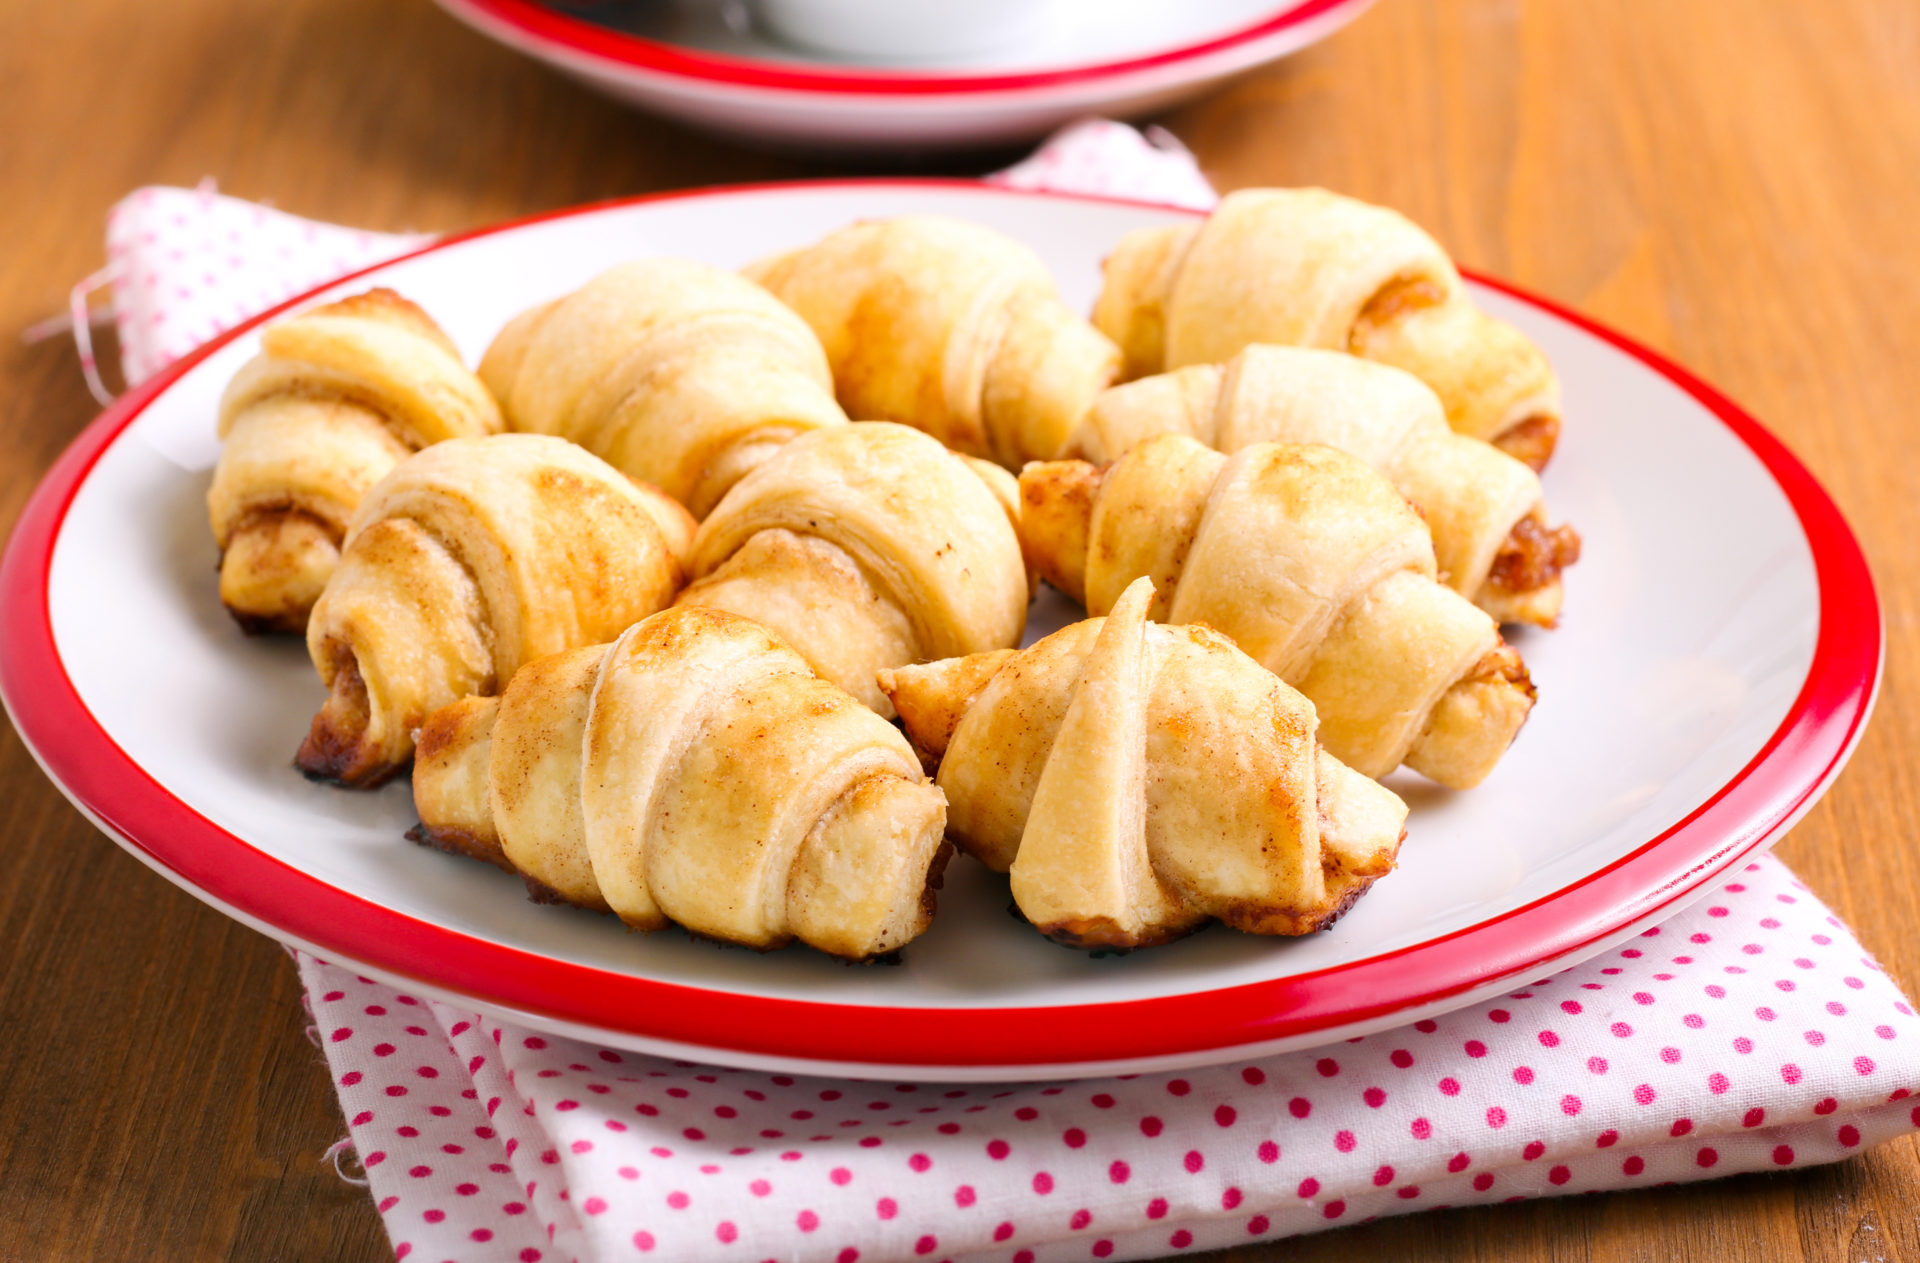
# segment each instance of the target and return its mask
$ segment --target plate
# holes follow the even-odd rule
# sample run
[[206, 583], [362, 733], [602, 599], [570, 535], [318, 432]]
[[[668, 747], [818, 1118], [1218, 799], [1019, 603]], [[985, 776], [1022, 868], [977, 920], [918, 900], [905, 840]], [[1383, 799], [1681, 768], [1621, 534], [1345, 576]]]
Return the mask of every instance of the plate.
[[[1838, 771], [1865, 723], [1880, 673], [1881, 617], [1864, 559], [1838, 512], [1806, 471], [1752, 419], [1680, 368], [1572, 314], [1489, 281], [1473, 282], [1482, 302], [1541, 342], [1564, 378], [1568, 423], [1546, 481], [1552, 513], [1586, 535], [1561, 630], [1518, 634], [1542, 699], [1517, 745], [1483, 786], [1459, 795], [1396, 777], [1413, 809], [1401, 865], [1328, 932], [1292, 941], [1211, 929], [1168, 947], [1104, 960], [1061, 949], [1009, 918], [1006, 880], [957, 860], [932, 927], [894, 967], [850, 968], [800, 947], [763, 955], [693, 941], [677, 931], [631, 936], [609, 917], [531, 904], [512, 876], [402, 841], [414, 818], [405, 782], [368, 794], [309, 784], [289, 762], [323, 693], [299, 642], [242, 637], [220, 606], [203, 498], [218, 450], [213, 419], [222, 386], [258, 346], [257, 321], [228, 334], [120, 400], [66, 451], [28, 504], [0, 567], [0, 693], [41, 765], [77, 805], [135, 855], [188, 890], [262, 932], [413, 991], [615, 1046], [738, 1066], [934, 1080], [1030, 1079], [1186, 1067], [1345, 1039], [1464, 1005], [1599, 952], [1669, 914], [1797, 820]], [[577, 209], [453, 238], [296, 300], [294, 307], [389, 284], [433, 312], [471, 360], [512, 313], [572, 289], [615, 261], [658, 252], [732, 267], [862, 218], [926, 211], [970, 218], [1022, 239], [1044, 256], [1076, 308], [1091, 305], [1101, 256], [1126, 231], [1179, 218], [1177, 210], [958, 182], [858, 181], [716, 190]], [[1055, 598], [1036, 607], [1036, 630], [1073, 615]]]
[[709, 129], [776, 144], [840, 147], [929, 147], [1028, 141], [1089, 113], [1131, 117], [1167, 106], [1229, 76], [1283, 56], [1333, 33], [1364, 11], [1373, 0], [1187, 0], [1175, 5], [1156, 0], [1083, 0], [1018, 48], [937, 67], [906, 69], [832, 60], [773, 42], [725, 18], [726, 6], [709, 0], [630, 0], [560, 6], [529, 0], [438, 0], [446, 11], [488, 37], [565, 72], [607, 95]]

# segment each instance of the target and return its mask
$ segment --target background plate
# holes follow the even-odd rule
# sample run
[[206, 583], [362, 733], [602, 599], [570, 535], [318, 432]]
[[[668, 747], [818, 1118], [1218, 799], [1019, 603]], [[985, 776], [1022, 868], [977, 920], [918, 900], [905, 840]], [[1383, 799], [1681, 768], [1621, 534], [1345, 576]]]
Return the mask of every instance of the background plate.
[[817, 57], [729, 27], [711, 0], [555, 6], [534, 0], [438, 0], [443, 9], [486, 36], [555, 67], [613, 98], [758, 143], [839, 148], [1004, 144], [1031, 140], [1086, 114], [1132, 116], [1169, 106], [1229, 76], [1284, 56], [1330, 35], [1363, 12], [1373, 0], [1182, 0], [1081, 0], [1049, 33], [1014, 50], [944, 67], [885, 68]]
[[[1864, 723], [1878, 678], [1882, 635], [1871, 579], [1844, 521], [1807, 473], [1759, 426], [1682, 370], [1550, 305], [1477, 281], [1480, 300], [1539, 340], [1560, 370], [1568, 402], [1565, 438], [1546, 479], [1550, 511], [1586, 536], [1561, 631], [1518, 635], [1542, 699], [1517, 745], [1480, 790], [1453, 796], [1410, 777], [1392, 782], [1414, 806], [1401, 865], [1329, 932], [1300, 940], [1259, 939], [1216, 928], [1150, 953], [1096, 960], [1055, 947], [1007, 916], [1006, 880], [956, 861], [935, 923], [895, 968], [851, 969], [802, 948], [762, 955], [692, 942], [676, 931], [634, 937], [608, 918], [529, 904], [514, 877], [403, 842], [414, 816], [405, 784], [359, 795], [307, 783], [289, 762], [322, 693], [300, 643], [243, 638], [220, 607], [204, 508], [219, 391], [257, 346], [256, 324], [236, 330], [121, 400], [63, 455], [26, 509], [0, 569], [0, 692], [41, 765], [91, 818], [163, 874], [258, 929], [406, 987], [619, 1046], [748, 1066], [931, 1079], [1033, 1078], [1186, 1066], [1333, 1041], [1470, 1003], [1514, 981], [1592, 955], [1672, 910], [1799, 817], [1839, 768]], [[1049, 262], [1073, 306], [1091, 305], [1101, 257], [1121, 234], [1183, 212], [955, 182], [880, 181], [719, 190], [585, 208], [458, 237], [296, 300], [292, 307], [389, 284], [431, 311], [472, 360], [508, 317], [634, 255], [675, 254], [729, 266], [805, 242], [856, 218], [929, 211], [972, 218], [1028, 242]], [[1073, 614], [1057, 597], [1035, 607], [1042, 629]]]

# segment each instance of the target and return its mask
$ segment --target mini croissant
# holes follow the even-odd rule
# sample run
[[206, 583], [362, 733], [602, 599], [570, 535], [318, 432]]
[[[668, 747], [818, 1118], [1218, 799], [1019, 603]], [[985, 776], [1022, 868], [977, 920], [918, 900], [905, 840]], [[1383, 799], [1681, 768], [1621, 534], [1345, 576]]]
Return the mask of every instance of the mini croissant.
[[574, 293], [518, 315], [501, 330], [480, 364], [480, 376], [499, 398], [512, 428], [573, 439], [627, 474], [660, 487], [702, 518], [741, 476], [796, 434], [845, 422], [818, 338], [791, 310], [736, 273], [681, 259], [654, 258], [617, 265]]
[[471, 697], [433, 713], [422, 729], [413, 783], [422, 841], [521, 872], [536, 898], [613, 911], [633, 929], [653, 930], [673, 921], [698, 934], [768, 950], [796, 938], [826, 952], [860, 961], [893, 951], [926, 929], [947, 856], [944, 799], [896, 728], [812, 672], [798, 655], [757, 623], [717, 610], [682, 607], [639, 621], [610, 646], [580, 648], [536, 660], [519, 670], [500, 698]]
[[1021, 477], [1023, 541], [1038, 572], [1099, 615], [1144, 577], [1156, 584], [1152, 615], [1174, 624], [1206, 623], [1308, 697], [1319, 715], [1319, 738], [1333, 755], [1367, 776], [1382, 777], [1403, 762], [1445, 786], [1469, 789], [1492, 771], [1530, 711], [1535, 695], [1524, 665], [1488, 615], [1436, 580], [1433, 553], [1424, 524], [1381, 476], [1356, 459], [1327, 447], [1252, 444], [1229, 458], [1183, 436], [1148, 439], [1104, 471], [1079, 461], [1031, 464]]
[[1375, 466], [1423, 513], [1443, 580], [1501, 621], [1554, 626], [1563, 605], [1561, 570], [1578, 559], [1580, 539], [1570, 527], [1549, 527], [1538, 475], [1516, 458], [1448, 429], [1435, 393], [1406, 372], [1335, 352], [1272, 346], [1249, 346], [1221, 365], [1196, 365], [1111, 388], [1098, 398], [1062, 453], [1097, 462], [1113, 460], [1155, 433], [1185, 434], [1228, 454], [1255, 442], [1316, 443], [1338, 448]]
[[1143, 230], [1124, 237], [1108, 260], [1093, 322], [1123, 346], [1128, 377], [1228, 359], [1250, 344], [1263, 343], [1346, 351], [1405, 369], [1435, 389], [1455, 430], [1493, 443], [1536, 469], [1544, 467], [1557, 441], [1561, 423], [1558, 381], [1540, 348], [1515, 328], [1486, 314], [1473, 303], [1451, 259], [1425, 231], [1393, 211], [1316, 188], [1243, 190], [1228, 195], [1203, 223]]
[[806, 248], [754, 264], [746, 272], [801, 315], [825, 345], [840, 401], [852, 416], [896, 421], [923, 429], [953, 449], [1016, 469], [1028, 459], [1052, 459], [1085, 408], [1119, 371], [1120, 353], [1107, 338], [1062, 303], [1053, 279], [1037, 255], [1016, 241], [978, 225], [936, 216], [914, 215], [853, 224]]
[[882, 680], [923, 758], [938, 760], [938, 783], [949, 799], [949, 837], [993, 869], [1010, 872], [1015, 905], [1048, 937], [1077, 948], [1132, 948], [1166, 942], [1214, 917], [1250, 933], [1299, 935], [1327, 926], [1394, 865], [1407, 808], [1394, 794], [1346, 767], [1316, 745], [1314, 706], [1219, 635], [1202, 626], [1168, 627], [1146, 621], [1153, 585], [1141, 578], [1123, 593], [1109, 616], [1076, 623], [1019, 652], [1007, 651], [882, 672]]
[[510, 434], [437, 443], [404, 461], [366, 495], [349, 528], [339, 564], [316, 604], [307, 629], [308, 651], [329, 693], [295, 761], [308, 775], [358, 787], [377, 785], [402, 768], [413, 753], [413, 731], [434, 711], [470, 694], [492, 694], [527, 660], [561, 650], [609, 641], [629, 625], [668, 604], [679, 589], [694, 523], [681, 505], [655, 489], [636, 483], [577, 446], [550, 436]]
[[452, 342], [422, 310], [390, 289], [377, 289], [309, 310], [264, 329], [261, 352], [237, 372], [220, 402], [219, 432], [225, 442], [208, 496], [209, 517], [221, 554], [221, 600], [247, 632], [300, 631], [335, 565], [349, 521], [365, 492], [412, 451], [447, 438], [497, 433], [503, 426], [495, 401], [464, 364]]
[[1017, 645], [1023, 629], [1029, 590], [1020, 544], [1008, 516], [1017, 492], [1005, 471], [957, 456], [923, 433], [888, 422], [857, 422], [795, 438], [739, 482], [699, 528], [689, 561], [693, 581], [677, 603], [725, 609], [760, 622], [798, 650], [818, 673], [884, 714], [892, 713], [874, 678], [881, 668]]

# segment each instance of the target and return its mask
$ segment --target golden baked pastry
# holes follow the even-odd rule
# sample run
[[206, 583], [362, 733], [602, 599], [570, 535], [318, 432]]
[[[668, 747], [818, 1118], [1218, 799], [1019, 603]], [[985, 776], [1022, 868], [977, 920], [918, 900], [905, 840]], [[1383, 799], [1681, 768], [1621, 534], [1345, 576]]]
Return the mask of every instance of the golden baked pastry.
[[944, 798], [925, 776], [911, 747], [893, 726], [812, 672], [800, 656], [751, 619], [698, 607], [670, 609], [638, 622], [611, 645], [580, 648], [536, 660], [519, 670], [500, 698], [472, 697], [433, 713], [421, 730], [413, 789], [422, 823], [416, 839], [521, 872], [535, 898], [612, 911], [633, 929], [654, 930], [672, 921], [698, 934], [765, 950], [797, 940], [857, 961], [894, 951], [927, 928], [946, 859]]
[[1580, 538], [1570, 527], [1549, 527], [1539, 478], [1529, 467], [1502, 452], [1449, 430], [1434, 392], [1403, 371], [1336, 352], [1252, 345], [1220, 365], [1196, 365], [1115, 387], [1100, 395], [1062, 453], [1102, 463], [1116, 458], [1153, 434], [1184, 434], [1228, 454], [1255, 442], [1316, 443], [1340, 449], [1371, 464], [1420, 510], [1429, 526], [1442, 580], [1502, 621], [1554, 626], [1563, 605], [1561, 570], [1578, 559]]
[[521, 313], [501, 330], [480, 363], [480, 376], [499, 398], [511, 428], [572, 439], [633, 477], [658, 485], [702, 518], [741, 476], [796, 434], [845, 422], [820, 344], [803, 320], [760, 288], [734, 273], [684, 259], [652, 258], [617, 265], [572, 294]]
[[1397, 212], [1315, 188], [1241, 190], [1227, 196], [1204, 222], [1138, 231], [1123, 238], [1106, 263], [1105, 285], [1095, 308], [1094, 323], [1123, 347], [1128, 378], [1196, 364], [1223, 362], [1253, 343], [1345, 350], [1413, 373], [1438, 392], [1454, 430], [1492, 442], [1536, 469], [1544, 467], [1556, 444], [1561, 423], [1558, 381], [1541, 349], [1518, 330], [1477, 308], [1449, 256], [1427, 233]]
[[1249, 933], [1301, 935], [1329, 924], [1394, 865], [1407, 808], [1394, 794], [1346, 767], [1316, 745], [1314, 706], [1217, 633], [1203, 626], [1167, 627], [1147, 620], [1153, 585], [1143, 578], [1123, 592], [1109, 616], [1076, 623], [1027, 648], [885, 671], [881, 677], [923, 759], [938, 762], [937, 782], [949, 800], [948, 836], [994, 870], [1009, 872], [1017, 908], [1042, 932], [1065, 945], [1088, 948], [1134, 948], [1176, 939], [1212, 916]]
[[547, 436], [507, 434], [442, 442], [405, 459], [365, 496], [349, 527], [339, 564], [315, 606], [307, 630], [308, 650], [329, 694], [295, 760], [306, 774], [356, 787], [378, 784], [405, 766], [413, 751], [413, 731], [434, 711], [470, 694], [492, 693], [528, 660], [561, 650], [610, 641], [628, 626], [667, 605], [679, 589], [694, 524], [684, 508], [660, 491], [635, 482], [571, 442]]
[[795, 438], [739, 482], [700, 526], [689, 563], [693, 580], [676, 603], [726, 609], [764, 624], [800, 652], [818, 673], [887, 716], [893, 712], [874, 680], [880, 668], [1013, 646], [1022, 635], [1029, 592], [1021, 548], [1008, 514], [1015, 492], [1005, 471], [959, 457], [922, 432], [886, 422], [857, 422]]
[[347, 526], [363, 494], [410, 452], [447, 438], [497, 433], [503, 426], [495, 401], [463, 363], [452, 342], [420, 308], [384, 287], [305, 311], [264, 329], [261, 351], [235, 374], [220, 403], [219, 432], [225, 442], [208, 495], [209, 517], [221, 553], [221, 600], [246, 632], [300, 631], [336, 563]]
[[1382, 777], [1403, 762], [1445, 786], [1469, 789], [1490, 773], [1528, 715], [1535, 695], [1523, 663], [1487, 614], [1435, 579], [1434, 553], [1424, 524], [1387, 481], [1364, 463], [1328, 447], [1253, 443], [1229, 458], [1181, 435], [1150, 438], [1105, 470], [1081, 461], [1034, 463], [1021, 475], [1023, 543], [1040, 574], [1100, 615], [1144, 577], [1153, 583], [1151, 616], [1173, 624], [1206, 623], [1310, 699], [1319, 717], [1319, 738], [1333, 755], [1367, 776]]
[[936, 216], [911, 215], [850, 225], [812, 246], [757, 263], [746, 272], [804, 317], [825, 346], [840, 401], [850, 416], [895, 421], [924, 430], [951, 448], [1016, 469], [1028, 459], [1051, 459], [1086, 406], [1119, 370], [1119, 352], [1105, 336], [1064, 305], [1046, 265], [1027, 247], [986, 227]]

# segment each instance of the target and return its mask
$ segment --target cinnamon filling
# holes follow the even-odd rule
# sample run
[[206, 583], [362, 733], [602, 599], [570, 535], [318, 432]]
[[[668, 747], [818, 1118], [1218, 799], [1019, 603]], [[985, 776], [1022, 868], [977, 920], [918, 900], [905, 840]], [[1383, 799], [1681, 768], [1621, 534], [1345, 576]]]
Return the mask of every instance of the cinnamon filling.
[[1451, 687], [1458, 689], [1473, 685], [1499, 685], [1512, 687], [1522, 692], [1531, 700], [1537, 699], [1537, 690], [1518, 651], [1503, 640], [1497, 646], [1481, 657], [1464, 677]]
[[497, 839], [484, 837], [471, 830], [452, 825], [438, 826], [429, 825], [422, 821], [407, 831], [404, 836], [410, 841], [444, 853], [462, 856], [490, 864], [508, 872], [517, 872], [500, 847]]
[[937, 893], [943, 888], [945, 871], [955, 852], [953, 844], [943, 838], [929, 865], [920, 899], [923, 916], [930, 921], [937, 909]]
[[1349, 352], [1361, 353], [1371, 333], [1387, 326], [1412, 313], [1441, 305], [1447, 300], [1447, 290], [1440, 282], [1427, 275], [1398, 278], [1382, 287], [1362, 309], [1349, 336]]
[[332, 781], [350, 788], [371, 789], [387, 781], [399, 768], [379, 768], [366, 741], [366, 731], [371, 722], [371, 702], [357, 660], [343, 643], [330, 642], [327, 649], [338, 661], [330, 695], [313, 720], [310, 731], [296, 755], [295, 766], [310, 779]]
[[273, 530], [286, 521], [304, 524], [337, 547], [342, 541], [344, 533], [341, 528], [324, 517], [291, 501], [250, 505], [239, 516], [230, 529], [230, 537], [258, 530]]
[[1544, 468], [1555, 449], [1561, 428], [1560, 416], [1552, 413], [1541, 413], [1529, 416], [1493, 437], [1491, 441], [1495, 447], [1525, 464], [1537, 472]]
[[1548, 527], [1540, 515], [1535, 513], [1521, 519], [1514, 527], [1496, 555], [1487, 579], [1488, 586], [1507, 592], [1522, 593], [1537, 590], [1556, 580], [1563, 569], [1580, 559], [1581, 538], [1571, 526]]

